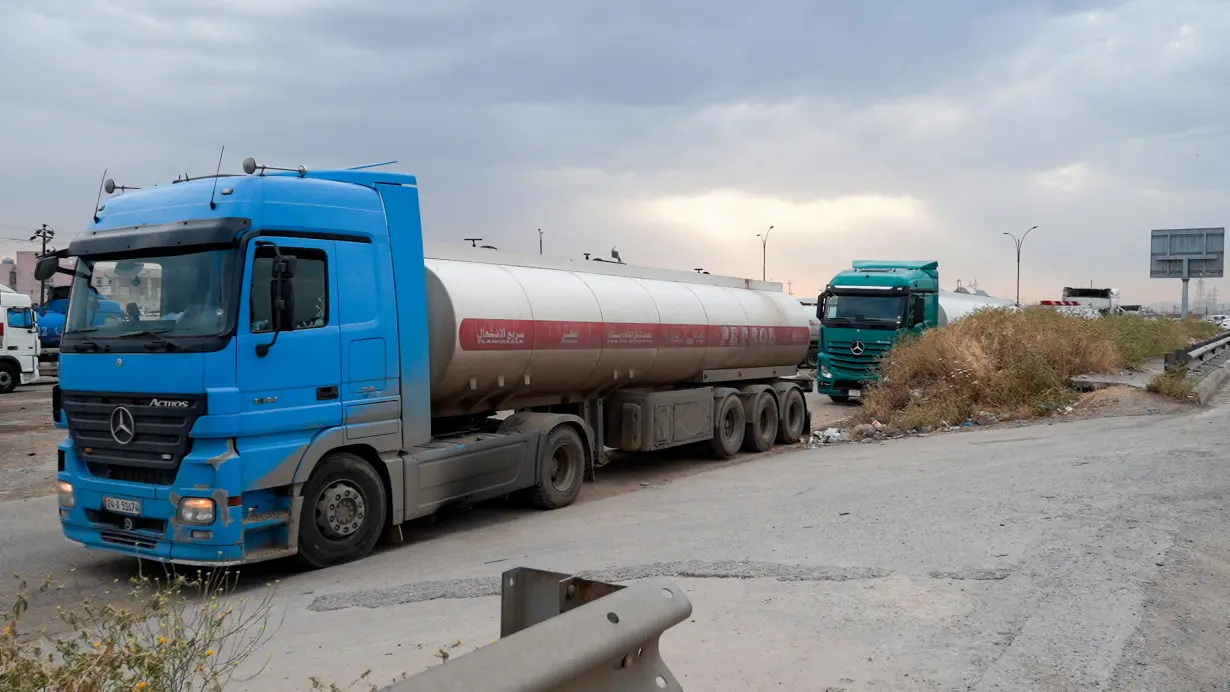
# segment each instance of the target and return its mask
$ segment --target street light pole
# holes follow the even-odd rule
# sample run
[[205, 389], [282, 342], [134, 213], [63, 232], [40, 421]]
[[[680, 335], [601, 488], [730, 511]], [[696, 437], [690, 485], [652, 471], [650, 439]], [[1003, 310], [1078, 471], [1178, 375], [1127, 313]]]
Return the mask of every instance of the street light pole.
[[[41, 240], [41, 248], [40, 257], [47, 254], [48, 243], [54, 238], [55, 230], [46, 224], [42, 224], [40, 228], [30, 237], [30, 241]], [[46, 280], [40, 281], [40, 295], [39, 304], [42, 305], [46, 303]]]
[[771, 225], [765, 232], [757, 235], [757, 237], [761, 238], [762, 246], [762, 281], [766, 280], [767, 274], [766, 270], [767, 262], [767, 244], [770, 232], [775, 227]]
[[1016, 257], [1016, 296], [1015, 303], [1018, 308], [1020, 305], [1020, 276], [1021, 248], [1024, 241], [1030, 232], [1039, 226], [1035, 225], [1025, 231], [1021, 237], [1017, 238], [1014, 234], [1007, 232], [1002, 233], [1013, 239], [1015, 247]]

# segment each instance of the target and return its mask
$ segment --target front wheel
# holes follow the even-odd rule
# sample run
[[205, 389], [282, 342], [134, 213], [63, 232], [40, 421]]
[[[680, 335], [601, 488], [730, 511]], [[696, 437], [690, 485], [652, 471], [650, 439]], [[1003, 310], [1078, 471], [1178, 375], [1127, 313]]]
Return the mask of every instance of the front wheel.
[[544, 443], [539, 465], [539, 476], [531, 497], [534, 505], [542, 509], [555, 509], [572, 504], [580, 493], [584, 479], [586, 458], [585, 445], [576, 429], [567, 424], [551, 430]]
[[19, 370], [10, 362], [4, 362], [0, 364], [0, 394], [7, 394], [13, 392], [16, 388], [18, 384], [20, 376]]
[[299, 520], [299, 556], [310, 565], [319, 568], [356, 560], [368, 555], [381, 536], [387, 517], [387, 497], [382, 479], [367, 461], [354, 454], [339, 452], [326, 456], [315, 469], [304, 488]]
[[849, 395], [830, 395], [829, 397], [834, 403], [841, 404], [845, 404], [849, 403], [850, 399]]

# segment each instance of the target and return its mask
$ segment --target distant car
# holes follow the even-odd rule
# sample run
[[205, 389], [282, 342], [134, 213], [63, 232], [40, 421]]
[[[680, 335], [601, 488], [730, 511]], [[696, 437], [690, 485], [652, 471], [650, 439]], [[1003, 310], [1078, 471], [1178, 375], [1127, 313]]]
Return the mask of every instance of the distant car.
[[1224, 329], [1230, 329], [1230, 315], [1222, 314], [1216, 314], [1214, 315], [1206, 316], [1205, 320], [1214, 324]]

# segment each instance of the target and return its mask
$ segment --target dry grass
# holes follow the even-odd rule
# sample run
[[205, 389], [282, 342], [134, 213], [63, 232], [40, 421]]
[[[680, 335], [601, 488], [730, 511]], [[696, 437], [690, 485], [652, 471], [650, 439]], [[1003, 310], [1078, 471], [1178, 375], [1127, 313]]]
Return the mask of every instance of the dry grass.
[[1188, 401], [1195, 398], [1195, 389], [1193, 385], [1187, 378], [1187, 369], [1183, 369], [1164, 372], [1156, 377], [1148, 384], [1147, 389], [1160, 395], [1182, 401]]
[[1129, 316], [1094, 319], [1067, 316], [1048, 309], [1034, 308], [1017, 312], [997, 309], [980, 312], [946, 328], [931, 330], [897, 344], [883, 360], [881, 383], [868, 389], [861, 416], [910, 428], [956, 424], [982, 410], [1009, 413], [1017, 417], [1042, 415], [1075, 399], [1075, 393], [1065, 384], [1070, 377], [1086, 373], [1105, 372], [1139, 365], [1144, 359], [1189, 345], [1194, 340], [1211, 336], [1220, 330], [1199, 320], [1147, 319]]
[[[276, 590], [268, 587], [254, 602], [233, 594], [238, 575], [223, 571], [188, 576], [170, 575], [165, 581], [141, 576], [132, 580], [132, 593], [140, 604], [134, 609], [88, 603], [58, 609], [59, 618], [70, 627], [70, 634], [49, 638], [24, 630], [22, 619], [33, 596], [57, 592], [62, 587], [48, 577], [36, 588], [19, 579], [18, 594], [8, 612], [0, 617], [0, 690], [7, 692], [221, 692], [237, 679], [237, 667], [267, 645], [281, 623], [271, 619]], [[375, 691], [367, 673], [346, 688], [310, 678], [311, 689], [338, 692], [360, 688]]]

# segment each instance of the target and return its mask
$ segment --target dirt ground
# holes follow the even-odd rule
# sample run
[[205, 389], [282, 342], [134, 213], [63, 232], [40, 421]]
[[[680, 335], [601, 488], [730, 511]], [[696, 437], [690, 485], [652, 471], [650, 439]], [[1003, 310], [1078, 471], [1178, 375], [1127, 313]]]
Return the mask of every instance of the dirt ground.
[[8, 395], [0, 395], [0, 501], [20, 499], [49, 494], [54, 491], [56, 448], [64, 437], [64, 431], [55, 428], [51, 418], [51, 382], [20, 387]]
[[[0, 396], [0, 502], [46, 495], [54, 491], [56, 447], [65, 434], [53, 426], [50, 415], [51, 388], [48, 383], [20, 388], [12, 394]], [[798, 446], [781, 446], [766, 455], [740, 454], [729, 460], [715, 461], [697, 448], [685, 448], [662, 453], [635, 455], [612, 453], [611, 463], [597, 470], [597, 482], [585, 485], [579, 502], [587, 502], [683, 478], [705, 471], [779, 454]], [[1193, 406], [1128, 387], [1113, 387], [1085, 394], [1074, 406], [1072, 412], [1060, 415], [1058, 419], [1077, 420], [1098, 417], [1169, 414], [1192, 410]], [[808, 394], [814, 431], [837, 426], [859, 410], [857, 405], [836, 405], [826, 398]], [[1052, 418], [999, 424], [1004, 425], [1053, 422]]]

